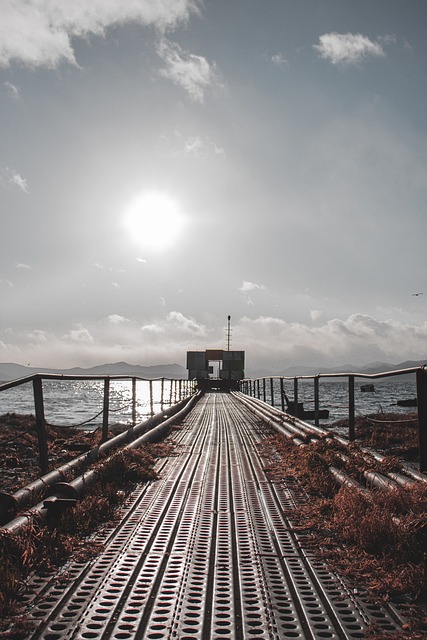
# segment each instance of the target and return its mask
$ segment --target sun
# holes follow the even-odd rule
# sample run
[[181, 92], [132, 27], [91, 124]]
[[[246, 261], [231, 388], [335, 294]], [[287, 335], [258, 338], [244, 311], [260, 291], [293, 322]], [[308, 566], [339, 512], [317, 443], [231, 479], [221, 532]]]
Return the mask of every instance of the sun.
[[167, 194], [156, 191], [150, 191], [139, 195], [130, 203], [125, 212], [124, 223], [132, 239], [142, 248], [154, 250], [160, 250], [168, 248], [177, 242], [182, 232], [184, 221], [178, 202]]

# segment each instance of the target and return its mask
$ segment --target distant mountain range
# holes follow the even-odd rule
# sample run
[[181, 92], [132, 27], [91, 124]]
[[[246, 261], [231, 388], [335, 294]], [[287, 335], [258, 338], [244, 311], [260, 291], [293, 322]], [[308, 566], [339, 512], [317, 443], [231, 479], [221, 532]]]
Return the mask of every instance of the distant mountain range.
[[[46, 373], [76, 375], [119, 375], [134, 376], [151, 379], [164, 377], [174, 379], [186, 379], [188, 374], [186, 368], [178, 364], [170, 364], [149, 366], [133, 365], [123, 362], [104, 364], [88, 368], [82, 368], [78, 367], [67, 369], [39, 368], [12, 363], [0, 363], [0, 383], [17, 379], [39, 373]], [[340, 365], [330, 368], [299, 366], [294, 366], [282, 369], [274, 373], [270, 370], [249, 370], [244, 374], [249, 378], [277, 376], [291, 377], [304, 375], [311, 376], [321, 373], [353, 373], [372, 374], [403, 369], [413, 368], [427, 364], [427, 358], [415, 361], [407, 361], [396, 364], [381, 362], [375, 362], [364, 366], [346, 365]]]
[[12, 363], [0, 363], [0, 382], [4, 382], [32, 375], [38, 373], [46, 373], [76, 375], [124, 375], [152, 379], [162, 377], [176, 379], [187, 379], [187, 371], [183, 366], [176, 364], [172, 364], [149, 366], [133, 365], [123, 362], [117, 363], [105, 364], [96, 366], [89, 368], [81, 368], [79, 367], [68, 369], [39, 368]]
[[376, 362], [370, 363], [364, 366], [358, 366], [350, 364], [339, 365], [329, 368], [302, 366], [297, 365], [282, 369], [275, 373], [259, 370], [255, 372], [246, 373], [247, 377], [260, 377], [281, 376], [286, 377], [301, 376], [305, 375], [312, 376], [319, 374], [336, 373], [350, 373], [373, 374], [404, 369], [415, 368], [427, 364], [427, 356], [424, 360], [410, 360], [395, 364], [384, 362]]

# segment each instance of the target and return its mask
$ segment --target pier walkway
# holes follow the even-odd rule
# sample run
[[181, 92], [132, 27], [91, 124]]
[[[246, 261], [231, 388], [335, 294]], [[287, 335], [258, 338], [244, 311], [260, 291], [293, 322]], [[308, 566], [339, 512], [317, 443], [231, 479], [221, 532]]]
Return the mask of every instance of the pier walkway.
[[37, 577], [29, 587], [30, 617], [37, 627], [31, 638], [95, 640], [99, 639], [130, 640], [134, 639], [223, 640], [330, 639], [363, 638], [365, 629], [372, 624], [392, 633], [399, 629], [390, 612], [364, 600], [305, 546], [304, 532], [293, 527], [293, 516], [304, 496], [293, 481], [272, 484], [266, 477], [257, 444], [270, 433], [269, 429], [231, 393], [209, 393], [203, 396], [171, 436], [176, 446], [173, 456], [158, 461], [159, 480], [139, 485], [122, 508], [120, 522], [96, 537], [104, 551], [89, 563], [74, 561], [56, 579]]

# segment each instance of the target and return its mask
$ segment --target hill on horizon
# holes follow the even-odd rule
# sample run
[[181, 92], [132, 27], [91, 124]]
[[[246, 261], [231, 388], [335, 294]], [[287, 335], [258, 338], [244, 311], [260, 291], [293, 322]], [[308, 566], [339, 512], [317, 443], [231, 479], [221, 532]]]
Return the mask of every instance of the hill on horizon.
[[170, 364], [146, 366], [140, 365], [134, 365], [124, 362], [97, 365], [87, 368], [75, 367], [66, 369], [40, 368], [23, 365], [15, 363], [0, 363], [0, 382], [4, 382], [21, 378], [39, 373], [47, 373], [71, 375], [119, 375], [134, 376], [151, 379], [162, 377], [176, 379], [187, 379], [187, 370], [181, 365], [175, 363]]
[[[23, 365], [16, 363], [0, 363], [0, 383], [9, 381], [33, 375], [39, 373], [73, 375], [120, 375], [133, 376], [150, 379], [158, 378], [187, 379], [187, 369], [178, 363], [143, 366], [145, 365], [134, 365], [124, 362], [98, 364], [89, 368], [75, 367], [66, 369], [40, 368]], [[249, 378], [254, 378], [278, 376], [288, 377], [334, 373], [350, 373], [373, 374], [403, 369], [414, 368], [427, 364], [427, 358], [415, 361], [410, 360], [395, 364], [384, 362], [375, 362], [362, 366], [348, 364], [325, 368], [299, 365], [291, 366], [275, 372], [271, 370], [254, 368], [247, 369], [245, 375]]]
[[363, 366], [358, 366], [350, 364], [338, 365], [331, 367], [319, 367], [299, 365], [291, 366], [276, 372], [269, 370], [248, 370], [246, 374], [248, 378], [269, 377], [275, 377], [314, 376], [318, 374], [346, 373], [375, 374], [384, 372], [415, 368], [427, 364], [427, 358], [420, 360], [410, 360], [398, 363], [378, 362], [373, 362]]

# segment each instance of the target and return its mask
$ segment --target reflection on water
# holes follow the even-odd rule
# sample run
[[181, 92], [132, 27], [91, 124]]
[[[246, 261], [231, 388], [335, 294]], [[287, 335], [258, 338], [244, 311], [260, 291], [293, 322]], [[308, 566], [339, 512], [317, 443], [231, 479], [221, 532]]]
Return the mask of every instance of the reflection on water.
[[[102, 424], [104, 385], [103, 381], [83, 380], [84, 381], [48, 380], [43, 382], [44, 399], [46, 420], [50, 424], [58, 426], [80, 425], [86, 429], [94, 429]], [[374, 381], [375, 392], [361, 392], [360, 387], [366, 380], [355, 380], [355, 399], [356, 415], [366, 415], [374, 413], [408, 413], [415, 409], [396, 406], [397, 400], [416, 397], [415, 378], [412, 374], [405, 379], [393, 379]], [[155, 414], [177, 401], [172, 381], [163, 380], [163, 404], [161, 380], [153, 380], [152, 385], [152, 401], [150, 397], [150, 386], [148, 381], [136, 381], [136, 418], [139, 422], [151, 415], [151, 403]], [[320, 408], [329, 410], [329, 419], [320, 421], [326, 424], [348, 417], [348, 381], [332, 382], [321, 379], [319, 386]], [[132, 381], [110, 380], [110, 397], [109, 424], [121, 423], [130, 425], [132, 421]], [[0, 393], [0, 415], [9, 412], [24, 414], [34, 414], [33, 388], [31, 382]], [[298, 384], [298, 401], [303, 402], [305, 410], [314, 409], [314, 381], [300, 380]], [[280, 380], [274, 380], [273, 398], [275, 407], [281, 408]], [[286, 380], [284, 386], [286, 395], [292, 401], [294, 392], [293, 381]], [[270, 383], [267, 379], [266, 390], [266, 401], [271, 404]], [[262, 385], [259, 396], [264, 399]]]
[[[104, 382], [89, 380], [76, 381], [60, 380], [48, 380], [43, 382], [44, 405], [46, 421], [50, 424], [58, 426], [81, 426], [87, 429], [94, 429], [102, 425], [102, 419], [104, 392]], [[152, 385], [152, 398], [150, 394], [150, 385], [148, 381], [136, 381], [136, 420], [141, 421], [151, 415], [151, 404], [155, 414], [177, 401], [172, 381], [163, 380], [163, 387], [161, 380], [153, 380]], [[110, 380], [110, 391], [109, 424], [121, 423], [130, 425], [132, 421], [132, 381]], [[21, 414], [34, 414], [34, 400], [32, 382], [0, 392], [0, 415], [10, 412]]]

